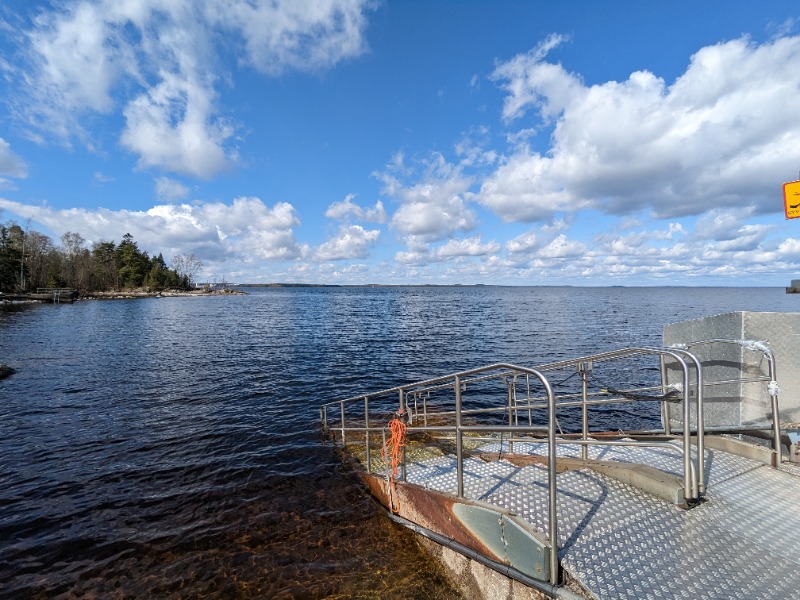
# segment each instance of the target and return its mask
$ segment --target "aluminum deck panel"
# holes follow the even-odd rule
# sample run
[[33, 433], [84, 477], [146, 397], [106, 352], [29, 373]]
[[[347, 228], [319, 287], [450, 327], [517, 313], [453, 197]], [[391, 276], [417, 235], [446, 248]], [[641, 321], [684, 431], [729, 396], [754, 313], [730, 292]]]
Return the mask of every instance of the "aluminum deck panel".
[[[702, 505], [687, 511], [586, 468], [558, 474], [559, 555], [563, 566], [598, 599], [689, 598], [719, 599], [796, 598], [800, 592], [800, 558], [797, 554], [795, 540], [800, 527], [800, 477], [719, 451], [708, 450], [708, 500]], [[514, 511], [538, 529], [547, 533], [547, 471], [539, 466], [517, 467], [504, 460], [485, 462], [477, 458], [465, 459], [465, 495]], [[456, 492], [455, 459], [441, 457], [407, 467], [408, 481], [450, 493]], [[641, 462], [656, 466], [682, 460], [679, 455], [659, 449], [595, 447], [590, 449], [590, 458]], [[514, 453], [546, 451], [545, 444], [524, 444], [514, 443]], [[575, 456], [581, 452], [577, 446], [559, 445], [558, 455]], [[500, 453], [499, 443], [482, 447], [481, 451]]]

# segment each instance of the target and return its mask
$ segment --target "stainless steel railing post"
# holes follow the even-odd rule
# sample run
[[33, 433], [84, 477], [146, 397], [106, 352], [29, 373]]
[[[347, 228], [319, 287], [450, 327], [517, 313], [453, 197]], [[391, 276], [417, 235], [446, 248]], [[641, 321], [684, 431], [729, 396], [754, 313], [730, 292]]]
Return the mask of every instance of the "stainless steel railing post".
[[698, 497], [705, 492], [705, 443], [704, 436], [705, 432], [704, 413], [704, 384], [702, 374], [702, 364], [698, 358], [688, 350], [673, 348], [673, 350], [683, 353], [694, 363], [696, 371], [697, 403], [697, 415], [696, 419], [697, 439], [697, 451], [698, 457], [697, 474], [696, 478], [697, 484]]
[[340, 402], [341, 426], [342, 446], [346, 448], [345, 427], [345, 405], [344, 401]]
[[461, 383], [461, 379], [457, 374], [454, 378], [455, 404], [456, 443], [457, 479], [457, 495], [460, 499], [464, 494], [463, 469], [463, 445], [462, 418], [462, 406]]
[[780, 435], [780, 418], [778, 398], [779, 389], [777, 385], [775, 360], [771, 349], [769, 349], [768, 357], [770, 376], [770, 382], [768, 390], [771, 398], [771, 405], [773, 420], [774, 448], [776, 457], [776, 467], [780, 466], [782, 462], [782, 451]]
[[532, 402], [530, 387], [530, 375], [526, 373], [526, 391], [527, 395], [526, 400], [528, 407], [528, 425], [532, 427], [532, 410], [531, 406]]
[[559, 561], [558, 554], [558, 526], [556, 502], [557, 498], [556, 476], [557, 472], [556, 450], [556, 408], [555, 397], [549, 383], [545, 377], [539, 374], [538, 376], [545, 388], [548, 398], [548, 474], [549, 508], [549, 529], [551, 549], [550, 558], [550, 583], [557, 586], [558, 582]]
[[676, 354], [672, 355], [679, 362], [682, 369], [683, 375], [682, 381], [683, 385], [683, 429], [682, 433], [683, 437], [684, 461], [684, 496], [687, 500], [696, 499], [697, 482], [690, 477], [692, 468], [691, 451], [691, 430], [690, 426], [691, 410], [689, 380], [688, 366], [684, 360]]
[[[662, 416], [662, 420], [664, 427], [664, 435], [671, 435], [670, 414], [670, 406], [668, 402], [662, 402], [661, 408]], [[667, 391], [667, 377], [665, 355], [659, 355], [660, 360], [660, 364], [662, 387], [662, 395], [665, 395]]]
[[[588, 440], [589, 427], [588, 426], [588, 408], [587, 404], [588, 396], [588, 371], [591, 370], [591, 361], [584, 363], [579, 363], [578, 368], [581, 377], [582, 391], [582, 440], [585, 442]], [[588, 460], [588, 445], [584, 442], [581, 446], [581, 456], [583, 460]]]
[[371, 473], [371, 459], [370, 436], [369, 404], [368, 396], [364, 396], [365, 425], [365, 433], [366, 455], [367, 473]]
[[[512, 378], [508, 378], [507, 385], [508, 420], [509, 427], [513, 427], [515, 423], [514, 424], [516, 410], [514, 404]], [[508, 445], [508, 452], [513, 454], [513, 441], [509, 440]], [[502, 438], [501, 440], [501, 452], [502, 450]]]

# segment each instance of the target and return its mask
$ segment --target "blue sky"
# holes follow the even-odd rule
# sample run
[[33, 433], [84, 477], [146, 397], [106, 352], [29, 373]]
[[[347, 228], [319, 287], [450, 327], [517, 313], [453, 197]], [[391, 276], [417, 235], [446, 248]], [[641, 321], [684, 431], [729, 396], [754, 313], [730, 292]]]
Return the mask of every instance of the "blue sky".
[[783, 218], [782, 183], [797, 179], [800, 168], [800, 7], [794, 2], [391, 1], [338, 0], [257, 2], [242, 0], [64, 0], [57, 2], [4, 2], [0, 15], [0, 221], [14, 221], [58, 239], [66, 232], [79, 232], [87, 242], [117, 241], [128, 231], [144, 250], [170, 257], [192, 253], [205, 264], [198, 278], [245, 282], [638, 285], [786, 285], [800, 274], [800, 221]]

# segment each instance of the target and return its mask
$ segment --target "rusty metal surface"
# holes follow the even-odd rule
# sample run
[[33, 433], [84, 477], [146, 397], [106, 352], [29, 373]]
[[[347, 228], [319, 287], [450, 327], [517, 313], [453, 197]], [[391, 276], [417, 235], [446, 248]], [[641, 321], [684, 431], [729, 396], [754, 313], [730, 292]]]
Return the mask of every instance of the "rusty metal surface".
[[[400, 516], [455, 541], [468, 548], [499, 561], [502, 557], [495, 554], [489, 547], [463, 526], [453, 512], [454, 497], [442, 494], [414, 484], [398, 482], [396, 486], [398, 497], [396, 505]], [[371, 492], [381, 503], [384, 507], [389, 508], [386, 478], [364, 474], [363, 478], [367, 483]]]
[[[547, 581], [550, 549], [544, 536], [537, 532], [523, 520], [501, 507], [466, 499], [459, 499], [412, 484], [397, 481], [395, 507], [399, 516], [447, 538], [497, 562], [511, 567], [530, 577], [543, 581]], [[388, 484], [385, 478], [364, 474], [363, 478], [374, 496], [389, 510]]]

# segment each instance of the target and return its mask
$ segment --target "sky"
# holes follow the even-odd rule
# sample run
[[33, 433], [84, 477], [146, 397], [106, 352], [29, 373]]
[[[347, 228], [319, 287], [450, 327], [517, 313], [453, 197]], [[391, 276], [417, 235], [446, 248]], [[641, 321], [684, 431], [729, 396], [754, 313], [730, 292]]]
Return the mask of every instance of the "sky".
[[800, 220], [784, 218], [783, 183], [800, 179], [800, 5], [795, 1], [771, 1], [407, 0], [5, 0], [0, 7], [0, 222], [12, 221], [58, 240], [67, 232], [80, 233], [87, 246], [131, 234], [141, 249], [166, 258], [192, 254], [203, 263], [197, 280], [257, 283], [401, 284], [786, 286], [800, 275]]

